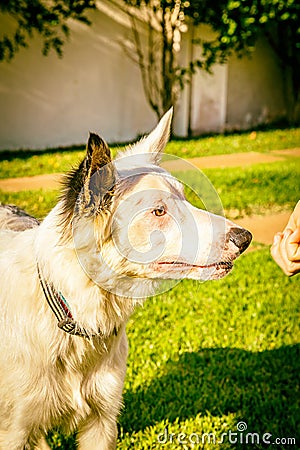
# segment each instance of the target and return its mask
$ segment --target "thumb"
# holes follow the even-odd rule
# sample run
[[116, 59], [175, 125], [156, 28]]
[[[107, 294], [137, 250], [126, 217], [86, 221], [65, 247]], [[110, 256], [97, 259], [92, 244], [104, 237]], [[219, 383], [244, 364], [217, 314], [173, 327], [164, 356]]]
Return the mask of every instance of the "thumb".
[[286, 248], [287, 255], [289, 260], [295, 262], [300, 261], [300, 227], [297, 228], [287, 237], [285, 246]]

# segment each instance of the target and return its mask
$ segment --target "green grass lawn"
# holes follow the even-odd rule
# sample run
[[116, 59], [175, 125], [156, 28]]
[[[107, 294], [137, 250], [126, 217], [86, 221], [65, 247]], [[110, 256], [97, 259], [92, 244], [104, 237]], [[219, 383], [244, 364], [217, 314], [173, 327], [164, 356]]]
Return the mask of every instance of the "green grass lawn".
[[181, 140], [173, 140], [168, 144], [166, 152], [181, 157], [191, 158], [193, 157], [217, 155], [223, 154], [242, 153], [253, 151], [258, 152], [268, 152], [271, 150], [276, 150], [299, 147], [300, 143], [300, 128], [294, 128], [287, 130], [275, 130], [239, 133], [228, 135], [216, 135], [187, 141]]
[[[197, 207], [203, 207], [217, 213], [220, 205], [224, 208], [226, 215], [232, 219], [246, 215], [291, 210], [300, 197], [300, 165], [297, 159], [289, 159], [285, 161], [251, 166], [244, 169], [237, 168], [207, 169], [203, 171], [210, 181], [215, 189], [218, 202], [214, 211], [214, 198], [210, 202], [210, 195], [211, 191], [207, 192], [203, 177], [197, 172], [174, 173], [186, 182], [187, 188], [187, 196]], [[48, 190], [37, 190], [35, 191], [25, 191], [14, 193], [0, 192], [0, 200], [4, 203], [15, 203], [36, 217], [43, 218], [56, 203], [58, 196], [58, 191]], [[200, 197], [195, 195], [194, 190]]]
[[56, 190], [46, 190], [40, 189], [38, 190], [31, 190], [16, 192], [4, 192], [0, 190], [0, 202], [8, 204], [16, 204], [21, 208], [25, 210], [30, 214], [39, 219], [43, 219], [56, 204], [60, 193]]
[[[270, 258], [268, 248], [240, 257], [232, 274], [220, 281], [201, 283], [186, 281], [181, 283], [170, 292], [147, 301], [143, 309], [138, 309], [127, 326], [130, 345], [130, 353], [125, 391], [125, 408], [120, 420], [120, 430], [119, 449], [137, 449], [160, 448], [157, 443], [157, 436], [168, 424], [170, 433], [205, 433], [215, 432], [218, 437], [228, 430], [236, 431], [236, 424], [240, 421], [247, 422], [249, 431], [262, 434], [269, 432], [275, 437], [297, 437], [299, 449], [300, 441], [299, 372], [300, 368], [299, 291], [299, 278], [287, 279]], [[215, 448], [234, 448], [223, 444]], [[181, 448], [173, 444], [166, 448]], [[211, 448], [207, 445], [199, 448]]]
[[[226, 136], [222, 135], [207, 137], [191, 140], [173, 140], [167, 145], [166, 152], [179, 157], [187, 158], [254, 151], [259, 152], [267, 152], [274, 150], [299, 147], [300, 143], [300, 128], [293, 128], [288, 130], [275, 130], [236, 134]], [[27, 176], [48, 173], [58, 173], [67, 171], [83, 157], [85, 151], [77, 149], [70, 151], [54, 150], [39, 152], [40, 151], [10, 152], [0, 153], [0, 178]], [[118, 147], [112, 147], [113, 153], [117, 153]]]
[[197, 171], [184, 172], [184, 175], [178, 174], [181, 179], [186, 180], [187, 184], [200, 196], [202, 203], [192, 191], [188, 196], [196, 206], [201, 207], [205, 204], [206, 208], [214, 212], [219, 213], [219, 205], [221, 204], [227, 216], [232, 219], [247, 215], [273, 213], [286, 210], [292, 210], [294, 206], [300, 198], [300, 166], [299, 159], [294, 158], [285, 161], [266, 164], [255, 165], [241, 169], [239, 168], [205, 169], [203, 171], [215, 189], [220, 200], [216, 207], [216, 211], [214, 211], [215, 196], [211, 199], [212, 192]]

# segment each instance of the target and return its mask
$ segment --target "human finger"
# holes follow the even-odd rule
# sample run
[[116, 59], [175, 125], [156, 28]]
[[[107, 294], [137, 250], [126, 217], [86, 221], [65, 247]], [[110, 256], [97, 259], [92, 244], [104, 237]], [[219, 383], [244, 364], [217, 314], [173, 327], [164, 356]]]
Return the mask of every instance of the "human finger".
[[293, 231], [298, 227], [300, 227], [300, 200], [299, 200], [290, 216], [288, 223], [285, 229], [292, 229]]
[[283, 237], [283, 233], [278, 232], [278, 233], [275, 234], [273, 239], [273, 243], [270, 250], [271, 251], [271, 255], [276, 263], [284, 270], [285, 265], [281, 252], [280, 245], [282, 241]]
[[300, 227], [293, 232], [288, 236], [285, 242], [287, 256], [290, 261], [296, 262], [300, 262]]
[[289, 260], [287, 255], [286, 248], [286, 244], [287, 240], [291, 234], [291, 230], [286, 230], [285, 233], [277, 233], [274, 237], [273, 244], [271, 248], [271, 254], [274, 260], [282, 270], [287, 276], [292, 276], [300, 271], [300, 262], [298, 263]]

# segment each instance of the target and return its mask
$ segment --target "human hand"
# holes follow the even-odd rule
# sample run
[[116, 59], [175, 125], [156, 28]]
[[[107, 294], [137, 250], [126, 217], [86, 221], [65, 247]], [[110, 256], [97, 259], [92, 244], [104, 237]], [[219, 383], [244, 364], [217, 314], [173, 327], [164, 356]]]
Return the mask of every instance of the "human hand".
[[271, 254], [273, 258], [286, 275], [290, 276], [294, 275], [300, 271], [300, 201], [299, 201], [290, 217], [289, 221], [283, 232], [277, 233], [275, 234], [273, 244], [271, 248]]

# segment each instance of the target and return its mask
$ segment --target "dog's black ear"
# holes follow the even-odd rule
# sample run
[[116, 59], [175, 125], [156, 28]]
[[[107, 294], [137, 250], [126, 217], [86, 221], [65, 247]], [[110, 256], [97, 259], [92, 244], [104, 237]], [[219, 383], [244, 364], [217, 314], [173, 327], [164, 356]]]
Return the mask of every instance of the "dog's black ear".
[[86, 157], [84, 161], [85, 169], [85, 175], [90, 177], [99, 169], [107, 164], [111, 163], [111, 153], [109, 148], [107, 144], [101, 137], [94, 133], [90, 133], [87, 145]]
[[111, 160], [111, 153], [109, 148], [105, 141], [96, 134], [90, 133], [89, 139], [87, 145], [87, 153], [84, 162], [84, 168], [83, 172], [84, 178], [83, 188], [78, 198], [77, 203], [78, 211], [80, 214], [89, 215], [97, 213], [104, 209], [108, 208], [111, 202], [115, 181], [115, 173], [114, 166]]
[[115, 181], [115, 170], [111, 158], [110, 150], [105, 141], [96, 134], [90, 133], [89, 139], [87, 145], [85, 158], [78, 167], [67, 174], [63, 182], [64, 188], [62, 199], [63, 203], [62, 213], [65, 220], [69, 223], [74, 213], [89, 216], [99, 212], [110, 205], [113, 193]]

